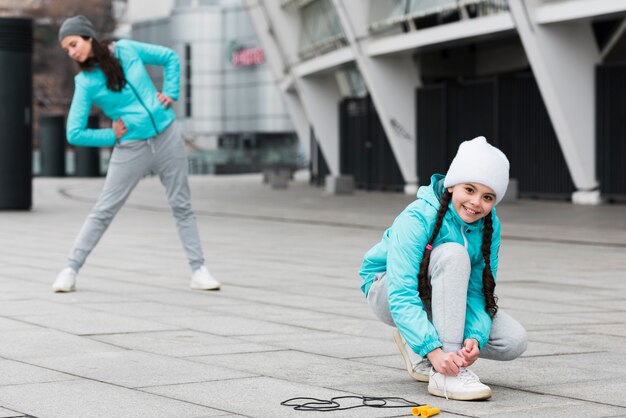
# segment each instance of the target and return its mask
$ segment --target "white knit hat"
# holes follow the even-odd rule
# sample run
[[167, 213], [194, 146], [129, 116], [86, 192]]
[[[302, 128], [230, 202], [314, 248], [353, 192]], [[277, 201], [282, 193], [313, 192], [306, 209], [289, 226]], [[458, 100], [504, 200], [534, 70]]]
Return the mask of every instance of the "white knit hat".
[[508, 186], [509, 178], [509, 161], [503, 152], [487, 143], [485, 137], [481, 136], [461, 143], [455, 156], [449, 168], [444, 181], [444, 187], [452, 187], [461, 183], [475, 182], [490, 187], [496, 193], [496, 204], [500, 202], [504, 196]]

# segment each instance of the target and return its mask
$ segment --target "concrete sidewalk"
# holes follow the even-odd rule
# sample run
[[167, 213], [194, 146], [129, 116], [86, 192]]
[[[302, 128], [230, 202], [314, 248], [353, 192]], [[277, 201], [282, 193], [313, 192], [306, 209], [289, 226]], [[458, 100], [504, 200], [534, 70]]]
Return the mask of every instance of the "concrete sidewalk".
[[[193, 292], [188, 287], [190, 273], [158, 178], [148, 178], [141, 182], [80, 273], [77, 293], [53, 294], [50, 287], [102, 185], [103, 179], [35, 179], [33, 211], [0, 213], [0, 417], [249, 417], [310, 416], [279, 404], [292, 397], [328, 398], [341, 395], [395, 396], [441, 408], [441, 417], [523, 417], [626, 417], [626, 205], [583, 207], [568, 203], [524, 200], [497, 208], [504, 225], [497, 290], [502, 308], [522, 322], [529, 330], [529, 349], [521, 359], [504, 363], [481, 360], [473, 368], [495, 394], [486, 402], [448, 401], [428, 395], [426, 385], [409, 379], [391, 336], [391, 329], [374, 318], [359, 290], [358, 270], [363, 253], [379, 239], [384, 229], [413, 197], [399, 194], [357, 192], [350, 196], [329, 196], [299, 176], [286, 190], [271, 190], [257, 175], [191, 178], [193, 199], [209, 267], [224, 284], [220, 292]], [[385, 417], [410, 416], [410, 409], [361, 409], [324, 414], [330, 417]]]

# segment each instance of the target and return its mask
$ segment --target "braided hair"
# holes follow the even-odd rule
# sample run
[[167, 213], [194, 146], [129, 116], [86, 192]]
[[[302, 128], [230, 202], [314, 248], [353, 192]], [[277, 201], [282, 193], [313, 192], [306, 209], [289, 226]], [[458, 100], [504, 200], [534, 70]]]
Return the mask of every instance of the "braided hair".
[[[443, 219], [448, 210], [448, 206], [453, 194], [446, 189], [443, 194], [440, 200], [440, 205], [433, 231], [424, 250], [422, 259], [418, 275], [418, 290], [423, 303], [427, 310], [431, 310], [431, 305], [432, 289], [428, 279], [428, 270], [433, 244], [439, 233], [443, 223]], [[485, 217], [482, 244], [481, 249], [485, 265], [482, 278], [483, 284], [483, 292], [486, 304], [485, 310], [493, 318], [497, 312], [498, 308], [497, 303], [497, 297], [494, 293], [495, 287], [495, 282], [491, 268], [490, 263], [492, 235], [493, 231], [491, 212]]]
[[[119, 60], [113, 55], [109, 49], [110, 41], [105, 41], [101, 42], [94, 38], [90, 38], [92, 39], [93, 58], [92, 56], [83, 62], [78, 64], [81, 69], [88, 70], [98, 65], [104, 74], [106, 79], [107, 88], [115, 92], [120, 92], [126, 84], [126, 80], [123, 69]], [[86, 36], [82, 36], [83, 39], [87, 40], [91, 37]]]

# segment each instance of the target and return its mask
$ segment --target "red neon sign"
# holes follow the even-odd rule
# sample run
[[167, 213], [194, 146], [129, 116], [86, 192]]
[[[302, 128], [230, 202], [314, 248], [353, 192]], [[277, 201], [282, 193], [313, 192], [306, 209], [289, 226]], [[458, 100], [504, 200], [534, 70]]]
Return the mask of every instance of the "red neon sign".
[[264, 51], [260, 48], [250, 48], [231, 52], [231, 61], [232, 65], [237, 66], [247, 66], [258, 65], [264, 63]]

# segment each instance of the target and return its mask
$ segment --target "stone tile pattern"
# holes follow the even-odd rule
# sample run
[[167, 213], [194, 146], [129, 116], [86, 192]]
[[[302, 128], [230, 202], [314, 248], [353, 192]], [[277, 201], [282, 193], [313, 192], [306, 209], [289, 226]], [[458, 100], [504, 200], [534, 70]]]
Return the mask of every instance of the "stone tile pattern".
[[[34, 179], [34, 208], [28, 212], [5, 211], [0, 214], [0, 393], [0, 417], [274, 417], [307, 415], [279, 404], [292, 396], [327, 398], [344, 395], [397, 396], [442, 408], [441, 416], [554, 417], [585, 416], [589, 417], [626, 416], [626, 279], [626, 219], [624, 206], [575, 207], [568, 202], [520, 201], [498, 207], [504, 226], [497, 291], [501, 307], [528, 327], [530, 347], [521, 359], [505, 363], [481, 360], [473, 368], [495, 392], [491, 401], [474, 403], [447, 401], [427, 395], [426, 385], [409, 380], [391, 337], [391, 329], [377, 321], [366, 305], [357, 273], [362, 256], [412, 198], [401, 194], [357, 192], [349, 196], [334, 196], [312, 186], [300, 172], [287, 189], [271, 189], [256, 175], [191, 178], [193, 201], [209, 268], [224, 284], [220, 292], [194, 292], [188, 289], [189, 270], [158, 178], [147, 178], [141, 182], [79, 274], [77, 293], [53, 295], [49, 285], [63, 266], [72, 242], [102, 187], [102, 179]], [[378, 417], [409, 416], [411, 411], [368, 408], [332, 413], [342, 417]]]

